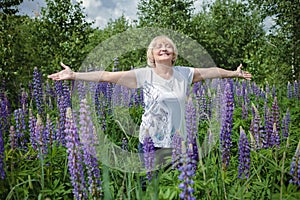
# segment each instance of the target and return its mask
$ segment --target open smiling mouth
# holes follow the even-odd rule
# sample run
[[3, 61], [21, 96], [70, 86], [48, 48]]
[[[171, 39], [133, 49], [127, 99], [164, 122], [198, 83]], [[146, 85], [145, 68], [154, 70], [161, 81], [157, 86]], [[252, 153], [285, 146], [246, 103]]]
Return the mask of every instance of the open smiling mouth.
[[160, 53], [159, 56], [167, 55], [168, 57], [170, 54], [171, 53], [164, 52], [162, 53]]

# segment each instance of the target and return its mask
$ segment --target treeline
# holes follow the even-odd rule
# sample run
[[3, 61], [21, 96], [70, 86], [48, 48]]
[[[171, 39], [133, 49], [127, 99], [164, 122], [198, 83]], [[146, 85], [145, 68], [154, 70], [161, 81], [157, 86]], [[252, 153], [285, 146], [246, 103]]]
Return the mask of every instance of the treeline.
[[[267, 81], [268, 84], [285, 85], [288, 81], [292, 82], [299, 79], [300, 68], [299, 64], [300, 56], [299, 48], [300, 32], [300, 2], [291, 0], [283, 1], [278, 0], [270, 1], [261, 1], [255, 0], [243, 1], [227, 0], [203, 1], [201, 8], [195, 8], [194, 0], [159, 0], [155, 1], [143, 0], [138, 1], [138, 20], [132, 23], [123, 16], [115, 20], [111, 20], [103, 29], [95, 28], [92, 23], [88, 23], [85, 18], [85, 11], [80, 2], [57, 0], [46, 0], [46, 7], [42, 8], [41, 13], [36, 13], [34, 18], [19, 15], [17, 7], [24, 0], [1, 0], [0, 5], [0, 70], [1, 88], [6, 91], [9, 97], [16, 97], [22, 87], [27, 84], [31, 78], [34, 67], [38, 67], [44, 76], [60, 69], [59, 62], [63, 61], [74, 69], [79, 69], [84, 59], [98, 44], [116, 34], [132, 29], [147, 27], [157, 27], [171, 29], [193, 38], [208, 51], [217, 66], [233, 70], [239, 63], [243, 63], [246, 69], [252, 73], [256, 83], [264, 85]], [[126, 54], [118, 58], [119, 65], [124, 69], [129, 69], [142, 63], [146, 64], [146, 52], [140, 49]], [[266, 19], [272, 22], [272, 26], [266, 29]], [[185, 63], [179, 59], [179, 64]]]

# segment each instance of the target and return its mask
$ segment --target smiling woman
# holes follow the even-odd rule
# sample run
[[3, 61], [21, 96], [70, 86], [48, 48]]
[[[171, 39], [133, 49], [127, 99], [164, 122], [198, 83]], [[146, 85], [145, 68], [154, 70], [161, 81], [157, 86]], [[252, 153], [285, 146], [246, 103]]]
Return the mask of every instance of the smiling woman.
[[128, 71], [111, 72], [105, 71], [83, 72], [73, 72], [67, 65], [61, 64], [65, 69], [57, 73], [47, 76], [54, 80], [68, 80], [66, 79], [100, 82], [109, 82], [119, 84], [131, 88], [143, 88], [144, 111], [140, 128], [139, 139], [141, 146], [146, 136], [150, 136], [153, 141], [156, 148], [171, 148], [171, 143], [175, 132], [179, 132], [184, 139], [186, 136], [185, 112], [186, 102], [186, 96], [192, 83], [207, 79], [216, 78], [225, 78], [236, 77], [250, 79], [252, 74], [241, 71], [241, 64], [236, 71], [230, 71], [215, 67], [211, 68], [196, 68], [180, 66], [174, 66], [178, 54], [178, 50], [172, 40], [165, 35], [155, 37], [150, 43], [147, 52], [147, 59], [148, 67], [136, 69]]

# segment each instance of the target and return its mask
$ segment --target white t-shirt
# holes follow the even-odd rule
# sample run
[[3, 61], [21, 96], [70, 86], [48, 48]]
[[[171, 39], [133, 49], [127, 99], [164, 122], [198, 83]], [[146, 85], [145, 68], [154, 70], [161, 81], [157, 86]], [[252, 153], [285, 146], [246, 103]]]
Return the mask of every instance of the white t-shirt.
[[186, 96], [193, 79], [194, 69], [190, 67], [173, 66], [173, 76], [168, 80], [161, 77], [154, 72], [153, 68], [148, 67], [136, 69], [134, 70], [136, 75], [137, 83], [137, 88], [143, 88], [144, 102], [145, 106], [140, 127], [139, 140], [142, 144], [143, 142], [148, 130], [148, 132], [154, 143], [155, 147], [171, 148], [172, 137], [177, 130], [181, 133], [185, 135], [185, 112]]

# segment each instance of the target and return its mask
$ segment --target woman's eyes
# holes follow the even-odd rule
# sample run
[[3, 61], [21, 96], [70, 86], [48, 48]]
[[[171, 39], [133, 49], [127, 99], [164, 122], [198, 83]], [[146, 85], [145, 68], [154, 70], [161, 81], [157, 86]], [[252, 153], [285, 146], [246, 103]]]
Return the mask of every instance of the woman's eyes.
[[173, 47], [169, 44], [164, 44], [166, 45], [160, 44], [159, 44], [154, 47], [157, 49], [159, 49], [163, 47], [164, 46], [166, 48], [171, 48]]

